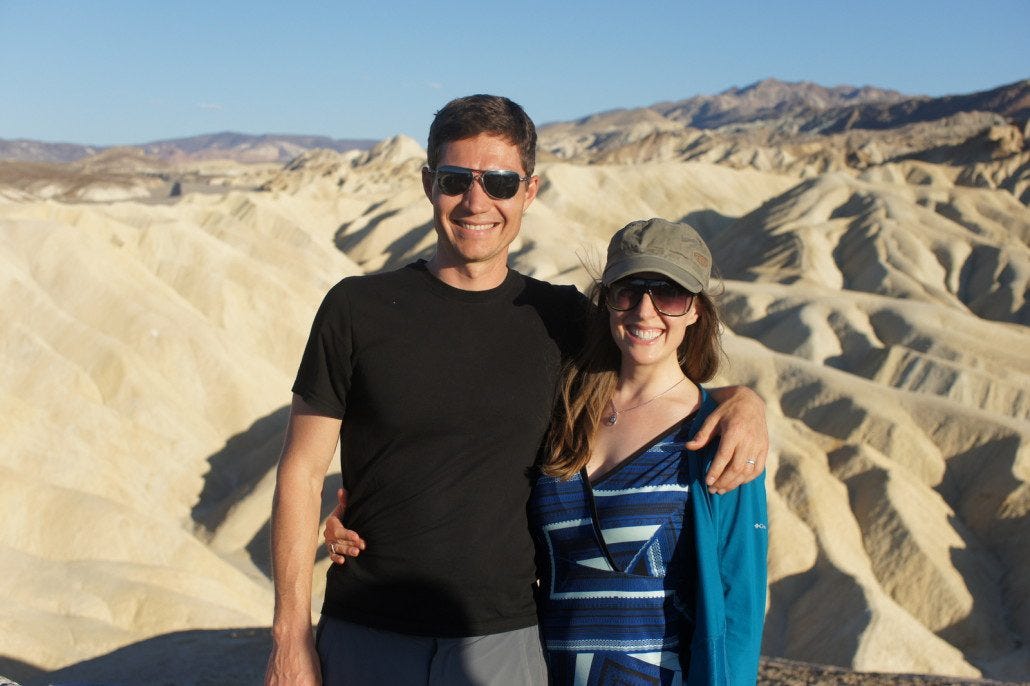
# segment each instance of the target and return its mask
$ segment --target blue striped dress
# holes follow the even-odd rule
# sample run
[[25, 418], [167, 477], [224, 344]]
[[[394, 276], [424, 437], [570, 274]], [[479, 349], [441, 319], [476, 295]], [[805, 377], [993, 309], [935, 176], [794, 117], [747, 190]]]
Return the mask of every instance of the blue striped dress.
[[538, 612], [552, 684], [681, 684], [692, 630], [696, 585], [694, 541], [690, 528], [683, 534], [688, 495], [686, 459], [697, 458], [684, 449], [684, 443], [696, 430], [701, 418], [694, 414], [665, 432], [590, 485], [584, 470], [567, 481], [542, 475], [536, 480], [529, 504], [529, 517], [537, 552], [541, 588], [538, 595]]

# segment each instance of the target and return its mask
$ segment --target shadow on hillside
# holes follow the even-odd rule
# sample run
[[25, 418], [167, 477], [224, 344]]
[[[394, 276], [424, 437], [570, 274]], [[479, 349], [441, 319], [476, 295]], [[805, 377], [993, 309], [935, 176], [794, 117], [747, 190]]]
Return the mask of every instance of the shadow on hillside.
[[[261, 684], [271, 644], [269, 627], [240, 628], [178, 631], [144, 639], [102, 655], [73, 664], [48, 674], [39, 671], [29, 674], [21, 686], [49, 684], [60, 686], [82, 685], [125, 686], [168, 684], [178, 686], [227, 686]], [[414, 616], [430, 616], [430, 609], [455, 626], [457, 631], [472, 634], [473, 629], [463, 603], [459, 602], [448, 589], [429, 585], [413, 577], [399, 580], [386, 587], [372, 591], [393, 594], [404, 601], [399, 606], [410, 608]], [[339, 641], [331, 626], [327, 626], [322, 640]], [[458, 683], [472, 683], [471, 675], [465, 679], [457, 678]], [[403, 683], [399, 678], [385, 683]]]
[[680, 218], [680, 221], [688, 224], [696, 230], [707, 243], [711, 243], [715, 237], [734, 223], [738, 217], [727, 216], [711, 209], [693, 211]]
[[[940, 144], [889, 158], [884, 164], [894, 164], [911, 160], [943, 165], [963, 167], [979, 163], [990, 163], [1011, 155], [1018, 155], [1020, 150], [1007, 146], [1005, 139], [992, 139], [989, 130], [985, 129], [958, 143], [952, 144]], [[1018, 126], [1014, 126], [1016, 134], [1013, 140], [1023, 139]]]
[[[5, 674], [24, 686], [69, 686], [73, 685], [136, 686], [140, 684], [187, 686], [240, 686], [261, 683], [271, 642], [268, 628], [236, 629], [180, 632], [154, 637], [50, 673], [38, 670], [20, 680], [11, 673]], [[855, 672], [847, 669], [780, 658], [762, 656], [757, 686], [782, 686], [802, 684], [837, 684], [845, 686], [926, 686], [1001, 685], [1001, 682], [923, 675]], [[0, 658], [0, 670], [6, 664]]]
[[403, 266], [418, 259], [429, 259], [436, 252], [435, 242], [420, 250], [416, 250], [417, 246], [428, 236], [434, 233], [434, 223], [430, 221], [416, 227], [399, 237], [387, 246], [385, 251], [390, 257], [383, 269], [395, 269]]
[[[257, 420], [247, 429], [231, 437], [222, 449], [208, 458], [210, 467], [204, 478], [204, 486], [191, 514], [195, 524], [209, 534], [213, 534], [224, 522], [234, 507], [253, 493], [261, 481], [272, 471], [276, 469], [290, 412], [288, 404]], [[266, 517], [244, 548], [251, 561], [266, 577], [271, 578], [270, 545], [270, 525], [271, 505], [269, 501]], [[333, 472], [325, 477], [322, 490], [321, 519], [327, 517], [337, 505], [337, 490], [341, 485], [339, 473]], [[328, 555], [321, 545], [318, 550], [316, 560], [322, 560]]]
[[209, 532], [213, 532], [224, 520], [232, 506], [251, 493], [268, 472], [276, 467], [290, 410], [288, 404], [255, 421], [248, 429], [231, 437], [222, 449], [208, 458], [209, 469], [204, 478], [204, 486], [191, 512], [193, 521]]
[[[380, 271], [385, 271], [399, 268], [418, 259], [428, 259], [435, 250], [435, 245], [422, 250], [416, 250], [417, 246], [434, 231], [434, 221], [428, 221], [401, 234], [380, 252], [388, 256]], [[335, 234], [334, 243], [341, 252], [350, 257], [352, 251], [360, 247], [363, 242], [371, 236], [382, 222], [398, 214], [399, 210], [391, 210], [370, 219], [362, 228], [352, 231], [351, 228], [355, 222], [346, 222], [340, 225]], [[379, 209], [382, 202], [366, 211], [365, 216]]]
[[[992, 543], [1013, 541], [1011, 536], [1018, 533], [1015, 529], [1008, 531], [998, 530], [1002, 526], [1027, 527], [1030, 520], [1017, 518], [998, 519], [1004, 503], [1022, 484], [1013, 475], [1021, 443], [1019, 435], [1014, 434], [989, 440], [947, 458], [944, 477], [936, 489], [966, 525], [990, 548], [995, 548]], [[1000, 556], [1003, 551], [994, 549], [994, 553]]]
[[[0, 655], [0, 676], [24, 685], [39, 683], [46, 683], [45, 679], [46, 671], [16, 658]], [[0, 677], [0, 683], [4, 682]]]
[[[1030, 610], [1025, 599], [1025, 543], [1030, 537], [1030, 520], [1005, 504], [1025, 485], [1013, 476], [1021, 444], [1020, 438], [1014, 435], [999, 438], [974, 446], [947, 459], [945, 475], [937, 490], [955, 513], [948, 521], [967, 541], [966, 547], [951, 549], [952, 564], [964, 578], [977, 574], [983, 581], [982, 586], [996, 590], [997, 597], [989, 599], [973, 594], [973, 605], [965, 618], [936, 632], [944, 639], [959, 646], [968, 645], [966, 658], [979, 668], [999, 654], [1013, 649], [1030, 638]], [[985, 620], [990, 628], [985, 633], [982, 624]], [[981, 625], [976, 624], [975, 618], [980, 618]]]
[[780, 405], [783, 412], [789, 418], [799, 420], [812, 429], [840, 440], [847, 440], [868, 416], [867, 410], [856, 405], [851, 399], [847, 397], [824, 401], [820, 404], [814, 404], [813, 399], [818, 397], [821, 383], [817, 381], [797, 387], [783, 393], [780, 399]]
[[1014, 266], [1005, 250], [996, 246], [986, 245], [974, 245], [961, 267], [956, 295], [975, 314], [984, 319], [1014, 323], [1024, 326], [1030, 325], [1030, 305], [1025, 298], [1025, 283], [1018, 267]]
[[[838, 570], [828, 561], [820, 557], [811, 569], [781, 579], [769, 586], [769, 604], [763, 636], [762, 654], [844, 667], [848, 667], [858, 650], [860, 638], [867, 628], [871, 618], [864, 591], [851, 576]], [[821, 617], [826, 626], [800, 628]], [[826, 612], [829, 607], [835, 608], [832, 612]]]
[[[360, 229], [353, 231], [349, 231], [356, 221], [345, 222], [339, 226], [334, 237], [334, 243], [339, 250], [346, 254], [372, 235], [380, 223], [398, 214], [400, 210], [392, 210], [373, 217]], [[361, 216], [366, 216], [378, 212], [386, 202], [382, 201], [371, 205]]]
[[[252, 563], [267, 577], [271, 580], [272, 575], [270, 553], [271, 518], [269, 516], [245, 547], [247, 553]], [[322, 499], [320, 513], [320, 521], [325, 520], [337, 505], [337, 490], [342, 485], [339, 473], [334, 473], [325, 477], [322, 488]], [[328, 552], [322, 542], [322, 530], [320, 526], [318, 534], [319, 545], [316, 550], [316, 563], [328, 557]]]
[[74, 664], [50, 673], [40, 672], [19, 682], [24, 686], [49, 684], [69, 686], [74, 685], [135, 686], [142, 684], [155, 685], [164, 684], [180, 686], [196, 685], [227, 686], [261, 683], [271, 643], [269, 630], [265, 628], [241, 628], [235, 629], [182, 631], [157, 636], [128, 645], [103, 655]]
[[[972, 603], [963, 617], [934, 633], [961, 651], [965, 660], [985, 673], [997, 678], [1018, 678], [1024, 675], [999, 669], [1000, 658], [1019, 649], [1018, 629], [1013, 623], [1019, 611], [1018, 593], [1007, 593], [1005, 565], [987, 552], [958, 517], [948, 517], [949, 524], [964, 540], [965, 548], [951, 547], [951, 564], [969, 587]], [[1006, 607], [1017, 614], [1007, 616]], [[1020, 574], [1014, 569], [1010, 574]]]

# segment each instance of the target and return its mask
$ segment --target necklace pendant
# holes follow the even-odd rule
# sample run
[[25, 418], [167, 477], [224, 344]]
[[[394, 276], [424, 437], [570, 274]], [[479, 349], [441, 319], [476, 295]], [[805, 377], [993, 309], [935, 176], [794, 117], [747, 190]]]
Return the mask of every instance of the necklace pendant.
[[609, 426], [613, 426], [616, 424], [618, 417], [618, 412], [614, 412], [606, 418], [605, 423]]

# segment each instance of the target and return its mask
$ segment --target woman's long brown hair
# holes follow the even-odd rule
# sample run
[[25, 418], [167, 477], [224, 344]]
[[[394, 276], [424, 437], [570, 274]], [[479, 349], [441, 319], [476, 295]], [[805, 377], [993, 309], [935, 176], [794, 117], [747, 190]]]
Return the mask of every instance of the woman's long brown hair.
[[[621, 354], [611, 335], [608, 309], [604, 303], [605, 287], [598, 283], [593, 287], [590, 298], [594, 306], [587, 327], [585, 344], [580, 354], [563, 368], [559, 384], [556, 410], [547, 439], [542, 470], [547, 475], [568, 479], [584, 467], [590, 458], [593, 439], [617, 386], [620, 367]], [[718, 314], [713, 301], [706, 293], [693, 296], [699, 319], [687, 329], [677, 353], [679, 364], [686, 377], [697, 383], [709, 381], [718, 370], [721, 352]]]

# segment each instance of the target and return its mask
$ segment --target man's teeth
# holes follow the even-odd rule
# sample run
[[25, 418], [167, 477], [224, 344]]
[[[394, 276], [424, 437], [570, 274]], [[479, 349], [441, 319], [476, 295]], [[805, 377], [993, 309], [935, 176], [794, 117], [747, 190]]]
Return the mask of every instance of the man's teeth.
[[651, 329], [646, 329], [630, 328], [629, 330], [632, 335], [643, 340], [652, 340], [656, 338], [661, 334], [661, 330]]
[[460, 227], [466, 230], [473, 231], [482, 231], [491, 229], [495, 227], [497, 223], [479, 224], [475, 224], [459, 223]]

